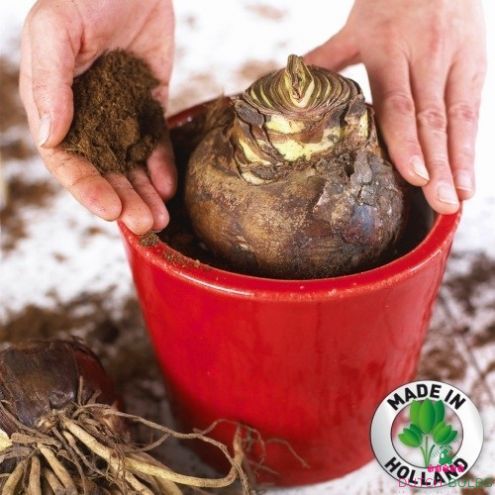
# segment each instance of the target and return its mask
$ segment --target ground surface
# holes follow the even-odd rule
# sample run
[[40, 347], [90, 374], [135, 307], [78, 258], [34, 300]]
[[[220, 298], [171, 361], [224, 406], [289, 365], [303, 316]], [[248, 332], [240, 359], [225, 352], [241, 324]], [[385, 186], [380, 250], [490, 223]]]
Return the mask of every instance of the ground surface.
[[[87, 339], [114, 376], [131, 410], [163, 422], [171, 422], [166, 396], [157, 369], [150, 365], [152, 353], [139, 312], [130, 275], [116, 226], [95, 219], [58, 187], [32, 151], [28, 134], [15, 102], [15, 65], [18, 55], [18, 38], [21, 23], [31, 1], [0, 3], [2, 61], [1, 78], [2, 137], [3, 171], [9, 190], [9, 199], [2, 213], [2, 266], [0, 284], [0, 345], [27, 337], [65, 336], [69, 334]], [[493, 128], [495, 69], [491, 66], [483, 99], [478, 148], [478, 196], [466, 206], [419, 368], [419, 377], [449, 381], [469, 394], [481, 410], [485, 428], [485, 447], [472, 475], [484, 478], [495, 476], [495, 228], [495, 203], [492, 143]], [[213, 2], [219, 10], [207, 8], [201, 0], [177, 2], [177, 56], [169, 109], [171, 113], [208, 98], [242, 89], [257, 76], [282, 63], [289, 52], [303, 53], [337, 30], [346, 17], [351, 1], [332, 2], [333, 11], [323, 14], [311, 12], [310, 5], [322, 7], [317, 0]], [[343, 479], [316, 486], [280, 491], [281, 495], [409, 493], [400, 488], [374, 462]], [[174, 458], [178, 468], [200, 469], [189, 453], [173, 444], [161, 454], [168, 459]], [[495, 18], [487, 12], [490, 58], [495, 59]], [[366, 75], [361, 67], [347, 71], [367, 90]], [[484, 490], [462, 490], [466, 494], [495, 494], [495, 488]], [[440, 493], [459, 494], [461, 489], [444, 489]], [[4, 62], [6, 58], [15, 62], [12, 71]]]

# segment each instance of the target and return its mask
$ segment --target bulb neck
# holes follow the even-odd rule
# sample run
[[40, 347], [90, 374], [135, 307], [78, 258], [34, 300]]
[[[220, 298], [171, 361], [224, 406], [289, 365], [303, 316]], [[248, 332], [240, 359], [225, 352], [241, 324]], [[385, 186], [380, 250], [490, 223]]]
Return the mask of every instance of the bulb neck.
[[236, 150], [236, 160], [243, 171], [261, 165], [274, 167], [278, 164], [312, 160], [318, 155], [330, 153], [335, 146], [349, 135], [354, 135], [356, 139], [367, 139], [370, 134], [371, 117], [359, 87], [356, 83], [335, 73], [313, 66], [306, 66], [302, 58], [290, 55], [286, 68], [273, 72], [258, 80], [239, 96], [234, 99], [234, 110], [235, 116], [232, 126], [231, 140]]

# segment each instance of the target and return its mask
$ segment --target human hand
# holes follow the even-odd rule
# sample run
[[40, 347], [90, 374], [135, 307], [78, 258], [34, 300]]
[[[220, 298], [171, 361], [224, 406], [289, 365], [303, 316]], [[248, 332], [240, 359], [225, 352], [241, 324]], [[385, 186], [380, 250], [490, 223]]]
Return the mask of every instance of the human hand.
[[483, 14], [480, 0], [414, 0], [356, 0], [346, 24], [340, 32], [307, 55], [307, 62], [334, 70], [340, 70], [351, 64], [363, 62], [367, 68], [377, 116], [391, 159], [403, 177], [412, 184], [423, 187], [425, 196], [433, 209], [440, 213], [449, 214], [459, 210], [459, 200], [469, 199], [474, 193], [474, 151], [481, 92], [485, 74], [485, 47]]
[[163, 203], [175, 193], [176, 175], [172, 154], [164, 143], [158, 146], [148, 160], [147, 169], [135, 169], [128, 177], [114, 173], [103, 176], [88, 162], [82, 158], [63, 151], [59, 146], [70, 127], [73, 115], [73, 96], [71, 88], [74, 77], [84, 72], [104, 52], [120, 47], [146, 60], [160, 83], [153, 95], [165, 106], [168, 94], [168, 84], [172, 67], [174, 20], [171, 0], [150, 0], [145, 2], [138, 0], [93, 0], [77, 1], [38, 0], [29, 13], [23, 29], [20, 80], [20, 94], [28, 116], [30, 128], [47, 168], [74, 197], [92, 212], [107, 220], [120, 220], [138, 235], [152, 230], [162, 230], [170, 219]]

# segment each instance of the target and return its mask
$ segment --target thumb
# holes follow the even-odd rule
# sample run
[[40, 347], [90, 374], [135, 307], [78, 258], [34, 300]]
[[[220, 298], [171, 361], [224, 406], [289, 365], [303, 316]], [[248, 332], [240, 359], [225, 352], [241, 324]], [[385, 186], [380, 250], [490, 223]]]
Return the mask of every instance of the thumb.
[[360, 59], [359, 52], [345, 27], [327, 41], [307, 54], [305, 57], [305, 61], [310, 64], [322, 67], [334, 71], [339, 71], [350, 65], [358, 63]]
[[31, 80], [33, 99], [38, 113], [37, 144], [45, 148], [51, 148], [57, 146], [63, 139], [69, 130], [73, 116], [73, 100], [72, 87], [75, 63], [75, 55], [73, 51], [80, 49], [69, 36], [70, 27], [63, 28], [67, 25], [67, 19], [61, 18], [60, 13], [45, 7], [33, 13], [29, 21], [27, 37], [30, 51], [31, 69]]

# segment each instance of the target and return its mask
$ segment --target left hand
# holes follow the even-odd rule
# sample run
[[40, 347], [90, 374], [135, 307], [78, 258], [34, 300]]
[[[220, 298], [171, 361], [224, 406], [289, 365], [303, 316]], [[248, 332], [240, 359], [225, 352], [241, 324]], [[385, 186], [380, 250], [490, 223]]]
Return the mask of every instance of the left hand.
[[307, 62], [338, 71], [354, 63], [363, 62], [368, 72], [377, 118], [392, 161], [405, 179], [413, 185], [422, 186], [426, 198], [433, 209], [440, 213], [449, 214], [458, 211], [460, 200], [469, 199], [474, 193], [474, 150], [480, 100], [486, 65], [483, 13], [480, 0], [356, 0], [346, 24], [340, 32], [306, 56]]

